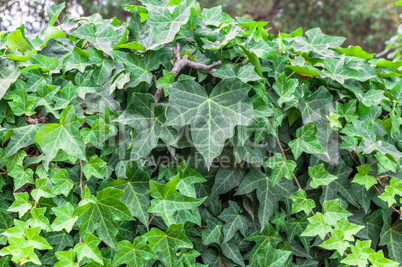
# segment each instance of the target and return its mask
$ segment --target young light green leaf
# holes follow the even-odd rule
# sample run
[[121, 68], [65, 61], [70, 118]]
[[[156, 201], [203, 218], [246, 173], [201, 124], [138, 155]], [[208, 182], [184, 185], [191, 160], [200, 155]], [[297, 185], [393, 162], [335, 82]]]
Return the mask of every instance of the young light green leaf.
[[147, 240], [144, 236], [140, 236], [135, 238], [133, 244], [126, 240], [120, 241], [117, 245], [117, 252], [114, 258], [113, 263], [115, 265], [127, 264], [130, 267], [142, 266], [146, 264], [150, 260], [159, 258], [158, 256], [147, 244]]
[[314, 200], [310, 199], [308, 199], [306, 194], [304, 190], [300, 189], [299, 190], [291, 195], [290, 194], [290, 198], [293, 200], [291, 214], [297, 213], [301, 211], [303, 211], [308, 215], [313, 208], [316, 207]]
[[330, 183], [337, 179], [337, 176], [333, 175], [329, 173], [325, 170], [324, 164], [320, 164], [320, 165], [313, 167], [308, 167], [308, 173], [312, 180], [310, 184], [312, 188], [318, 188], [319, 186], [331, 184]]
[[325, 222], [324, 221], [324, 216], [322, 213], [318, 212], [313, 216], [309, 218], [308, 219], [309, 223], [306, 228], [301, 235], [302, 236], [319, 236], [323, 241], [326, 234], [331, 231], [331, 225]]
[[67, 205], [60, 207], [56, 207], [52, 208], [52, 210], [57, 217], [56, 218], [53, 222], [51, 227], [52, 227], [54, 231], [60, 231], [63, 229], [65, 229], [67, 233], [71, 232], [72, 229], [74, 225], [78, 218], [78, 217], [74, 215], [74, 210], [73, 206], [69, 203]]

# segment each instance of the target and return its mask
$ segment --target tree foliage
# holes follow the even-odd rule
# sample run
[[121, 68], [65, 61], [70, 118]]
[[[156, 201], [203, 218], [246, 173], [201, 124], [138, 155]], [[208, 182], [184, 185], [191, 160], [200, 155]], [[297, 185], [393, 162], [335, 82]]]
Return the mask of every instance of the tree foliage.
[[194, 0], [177, 1], [144, 1], [144, 6], [126, 5], [132, 16], [126, 24], [114, 19], [102, 19], [99, 14], [57, 23], [64, 4], [48, 8], [49, 24], [38, 34], [28, 37], [23, 25], [14, 31], [0, 33], [0, 191], [0, 266], [314, 266], [319, 265], [396, 266], [402, 262], [402, 238], [400, 200], [402, 194], [401, 77], [396, 63], [382, 59], [374, 59], [359, 47], [341, 48], [345, 38], [326, 35], [318, 28], [274, 36], [264, 28], [266, 24], [241, 18], [233, 19], [218, 7], [202, 10]]

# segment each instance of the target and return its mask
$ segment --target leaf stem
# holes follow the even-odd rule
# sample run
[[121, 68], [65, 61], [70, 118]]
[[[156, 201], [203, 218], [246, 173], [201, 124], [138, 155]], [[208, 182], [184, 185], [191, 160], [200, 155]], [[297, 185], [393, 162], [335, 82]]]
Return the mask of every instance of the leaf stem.
[[[278, 144], [283, 156], [284, 156], [285, 160], [287, 160], [287, 158], [285, 152], [282, 147], [278, 138], [276, 138]], [[299, 189], [303, 189], [302, 188], [297, 178], [293, 172], [292, 174]]]
[[[396, 209], [396, 208], [391, 205], [390, 207], [395, 211], [393, 212], [397, 212], [401, 217], [402, 215], [401, 211]], [[376, 190], [379, 194], [380, 195], [382, 195], [381, 191], [380, 191], [376, 185], [373, 185]], [[388, 203], [386, 200], [385, 202], [388, 204]]]
[[149, 221], [148, 226], [149, 226], [152, 221], [156, 215], [156, 214], [155, 212]]

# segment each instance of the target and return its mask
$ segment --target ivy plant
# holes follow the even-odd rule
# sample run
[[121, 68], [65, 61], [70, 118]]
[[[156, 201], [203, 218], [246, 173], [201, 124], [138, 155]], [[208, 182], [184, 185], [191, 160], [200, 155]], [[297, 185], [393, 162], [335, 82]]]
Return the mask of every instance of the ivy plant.
[[12, 32], [0, 32], [0, 266], [218, 266], [397, 266], [402, 263], [402, 225], [401, 221], [402, 171], [401, 113], [402, 97], [401, 62], [375, 58], [357, 46], [341, 47], [346, 38], [325, 35], [319, 28], [274, 36], [264, 27], [268, 24], [241, 18], [232, 18], [217, 7], [202, 10], [195, 0], [164, 1], [144, 0], [142, 5], [124, 5], [131, 14], [128, 22], [102, 18], [99, 14], [80, 18], [58, 18], [65, 4], [48, 7], [49, 24], [40, 32], [27, 36], [23, 24]]

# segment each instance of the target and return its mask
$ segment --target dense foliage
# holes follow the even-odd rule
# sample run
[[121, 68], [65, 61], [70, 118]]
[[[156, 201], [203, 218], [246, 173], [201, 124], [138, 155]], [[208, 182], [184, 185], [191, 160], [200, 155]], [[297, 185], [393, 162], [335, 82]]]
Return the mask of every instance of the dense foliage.
[[402, 225], [400, 215], [402, 138], [401, 125], [402, 82], [398, 63], [375, 58], [357, 46], [340, 49], [346, 38], [327, 36], [318, 28], [273, 36], [264, 29], [267, 23], [229, 17], [218, 7], [202, 10], [194, 0], [163, 1], [149, 0], [143, 6], [125, 5], [131, 13], [130, 22], [121, 24], [117, 19], [103, 20], [99, 14], [59, 23], [58, 16], [65, 5], [53, 6], [47, 10], [49, 22], [45, 29], [32, 38], [27, 38], [23, 25], [14, 31], [0, 33], [0, 197], [0, 266], [283, 266], [352, 265], [395, 266], [402, 262]]
[[[320, 27], [323, 32], [330, 35], [338, 35], [348, 37], [343, 45], [358, 45], [372, 53], [381, 52], [385, 47], [384, 42], [395, 34], [399, 21], [398, 15], [402, 12], [402, 8], [394, 6], [395, 0], [200, 0], [200, 6], [205, 7], [213, 7], [221, 4], [223, 11], [234, 17], [240, 16], [258, 21], [269, 21], [270, 33], [290, 32], [299, 27], [306, 29]], [[26, 33], [36, 32], [47, 24], [46, 7], [53, 3], [58, 4], [65, 2], [66, 6], [61, 15], [63, 18], [66, 13], [70, 16], [89, 16], [97, 12], [104, 18], [116, 17], [121, 21], [125, 21], [130, 18], [130, 13], [122, 10], [121, 5], [128, 3], [133, 4], [140, 4], [139, 0], [104, 0], [100, 1], [76, 0], [0, 0], [0, 30], [9, 30], [20, 25], [20, 19], [24, 19]]]

